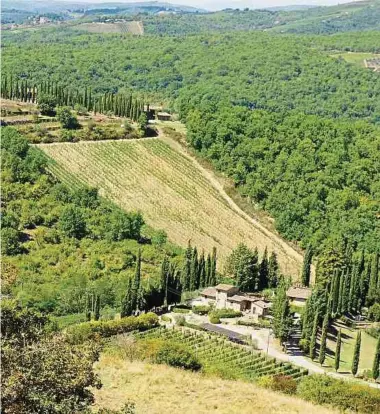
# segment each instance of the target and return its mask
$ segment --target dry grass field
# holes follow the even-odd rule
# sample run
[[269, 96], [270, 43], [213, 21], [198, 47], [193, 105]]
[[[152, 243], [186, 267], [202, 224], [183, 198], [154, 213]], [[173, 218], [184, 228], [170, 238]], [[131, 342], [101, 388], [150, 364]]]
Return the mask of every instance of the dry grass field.
[[100, 22], [94, 23], [83, 23], [79, 25], [73, 26], [73, 28], [78, 29], [85, 30], [91, 33], [129, 33], [139, 35], [144, 35], [144, 29], [142, 21], [126, 21], [124, 22], [104, 23]]
[[215, 246], [218, 250], [221, 265], [223, 260], [240, 241], [252, 247], [257, 246], [261, 254], [267, 246], [269, 252], [275, 250], [283, 273], [298, 277], [302, 263], [302, 256], [282, 240], [239, 209], [207, 174], [198, 163], [160, 139], [142, 139], [140, 140], [97, 142], [82, 142], [74, 144], [60, 143], [38, 145], [43, 151], [55, 161], [51, 166], [52, 172], [65, 182], [71, 183], [74, 179], [92, 186], [99, 188], [100, 194], [110, 199], [127, 210], [140, 210], [149, 225], [166, 231], [170, 240], [185, 247], [190, 239], [195, 246], [208, 252]]
[[105, 408], [118, 409], [127, 401], [133, 401], [136, 405], [136, 413], [163, 414], [188, 414], [192, 413], [203, 414], [215, 413], [220, 414], [321, 414], [336, 413], [338, 412], [324, 407], [315, 406], [299, 399], [259, 388], [255, 385], [239, 381], [230, 381], [181, 370], [162, 365], [153, 365], [138, 361], [130, 362], [117, 357], [104, 354], [96, 365], [96, 369], [100, 376], [103, 386], [100, 390], [94, 390], [95, 398], [95, 410], [101, 407]]

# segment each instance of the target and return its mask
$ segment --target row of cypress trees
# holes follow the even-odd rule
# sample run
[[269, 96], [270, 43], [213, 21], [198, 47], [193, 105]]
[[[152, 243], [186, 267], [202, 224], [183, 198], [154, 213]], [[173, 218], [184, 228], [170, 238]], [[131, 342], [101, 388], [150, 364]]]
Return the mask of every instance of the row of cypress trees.
[[208, 286], [212, 286], [216, 284], [217, 280], [216, 269], [216, 248], [206, 258], [204, 252], [199, 255], [196, 247], [192, 248], [190, 242], [186, 251], [183, 269], [179, 269], [174, 263], [171, 263], [168, 257], [164, 257], [161, 267], [160, 284], [158, 288], [152, 288], [149, 290], [144, 290], [141, 285], [141, 251], [139, 250], [136, 260], [135, 273], [133, 278], [129, 278], [121, 306], [121, 316], [123, 317], [131, 315], [138, 311], [148, 310], [155, 306], [166, 306], [171, 304], [180, 302], [182, 291], [191, 291]]
[[[21, 80], [15, 79], [11, 76], [3, 75], [1, 82], [1, 97], [5, 99], [10, 99], [19, 100], [23, 102], [38, 103], [38, 97], [45, 95], [54, 97], [58, 106], [69, 106], [73, 107], [78, 104], [90, 111], [103, 114], [110, 113], [122, 117], [127, 117], [136, 122], [144, 111], [145, 107], [144, 101], [136, 98], [130, 95], [119, 93], [106, 93], [94, 96], [91, 89], [86, 87], [81, 91], [58, 84], [57, 82], [45, 81], [38, 84], [31, 84], [26, 80]], [[148, 103], [145, 108], [149, 111]]]
[[[361, 312], [363, 306], [370, 305], [378, 300], [380, 284], [379, 269], [379, 253], [365, 254], [362, 250], [355, 259], [352, 249], [348, 247], [344, 250], [319, 261], [323, 264], [316, 272], [317, 276], [315, 286], [310, 297], [306, 302], [302, 322], [301, 346], [311, 359], [315, 359], [317, 355], [316, 347], [318, 335], [320, 331], [320, 344], [318, 360], [322, 366], [326, 357], [326, 348], [327, 334], [335, 318]], [[354, 349], [351, 371], [355, 376], [358, 370], [361, 342], [361, 332], [358, 331]], [[335, 354], [335, 369], [339, 370], [341, 345], [341, 331], [337, 336], [337, 342]], [[373, 375], [375, 379], [379, 376], [379, 357], [375, 355]]]

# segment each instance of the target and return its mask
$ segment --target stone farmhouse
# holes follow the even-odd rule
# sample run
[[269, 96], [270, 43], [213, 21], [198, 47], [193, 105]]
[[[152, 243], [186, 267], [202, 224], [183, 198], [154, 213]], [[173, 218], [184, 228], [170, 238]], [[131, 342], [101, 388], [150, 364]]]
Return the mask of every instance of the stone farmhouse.
[[225, 308], [243, 312], [249, 314], [255, 314], [259, 316], [265, 316], [268, 314], [272, 304], [261, 297], [255, 296], [251, 294], [240, 292], [238, 288], [234, 286], [226, 284], [219, 284], [218, 286], [205, 288], [201, 293], [203, 303], [210, 305], [214, 305], [216, 309], [221, 309]]

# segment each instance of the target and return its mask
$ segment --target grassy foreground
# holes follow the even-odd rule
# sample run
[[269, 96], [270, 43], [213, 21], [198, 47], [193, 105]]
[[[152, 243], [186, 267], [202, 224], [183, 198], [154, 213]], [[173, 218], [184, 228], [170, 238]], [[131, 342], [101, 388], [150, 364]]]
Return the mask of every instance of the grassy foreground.
[[255, 413], [266, 414], [295, 414], [300, 413], [317, 414], [338, 413], [338, 411], [313, 405], [302, 400], [266, 390], [251, 384], [239, 381], [230, 381], [181, 370], [162, 365], [153, 365], [138, 361], [130, 362], [109, 354], [103, 354], [100, 360], [96, 365], [96, 369], [100, 376], [103, 386], [101, 390], [94, 390], [96, 400], [95, 408], [105, 407], [118, 410], [126, 401], [134, 401], [136, 405], [136, 413], [163, 414], [180, 413], [191, 413], [204, 414], [208, 413], [229, 414], [251, 414]]
[[214, 246], [218, 249], [219, 263], [223, 263], [223, 260], [238, 243], [244, 242], [251, 247], [258, 247], [261, 254], [267, 246], [269, 252], [275, 249], [283, 274], [298, 275], [302, 264], [302, 256], [294, 253], [292, 249], [267, 230], [263, 230], [231, 207], [221, 193], [192, 161], [160, 139], [143, 139], [124, 141], [92, 142], [43, 144], [38, 146], [57, 163], [51, 166], [53, 172], [65, 183], [73, 184], [77, 180], [100, 189], [100, 194], [110, 199], [127, 210], [140, 210], [149, 225], [166, 231], [170, 240], [185, 247], [190, 239], [192, 244], [209, 252]]

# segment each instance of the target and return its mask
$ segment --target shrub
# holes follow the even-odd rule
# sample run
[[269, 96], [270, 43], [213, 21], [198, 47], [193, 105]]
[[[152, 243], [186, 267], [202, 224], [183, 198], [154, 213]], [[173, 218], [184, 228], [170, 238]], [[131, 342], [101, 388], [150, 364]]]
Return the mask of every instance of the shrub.
[[276, 391], [282, 392], [286, 394], [295, 394], [297, 391], [297, 383], [293, 377], [286, 375], [275, 375], [273, 376], [265, 376], [261, 377], [258, 381], [258, 385], [262, 386], [262, 387]]
[[221, 322], [219, 317], [215, 312], [211, 312], [210, 314], [209, 312], [209, 321], [214, 324], [219, 324]]
[[164, 342], [158, 351], [155, 357], [155, 363], [164, 363], [171, 366], [195, 371], [200, 369], [201, 365], [194, 355], [182, 345], [175, 343], [168, 342]]
[[69, 107], [59, 107], [57, 111], [57, 118], [58, 120], [61, 124], [64, 129], [74, 129], [78, 128], [79, 124], [77, 119], [76, 117], [71, 111]]
[[215, 310], [212, 312], [220, 318], [233, 318], [242, 316], [242, 314], [240, 311], [236, 311], [232, 309], [217, 309], [219, 310]]
[[200, 305], [198, 306], [193, 306], [192, 310], [194, 314], [204, 315], [209, 313], [213, 308], [210, 306], [204, 305]]
[[374, 303], [368, 310], [368, 319], [375, 322], [380, 322], [380, 304], [378, 303]]
[[158, 326], [158, 316], [152, 312], [135, 317], [131, 316], [119, 320], [105, 321], [92, 321], [70, 326], [66, 331], [66, 335], [69, 342], [73, 344], [79, 344], [85, 341], [100, 338], [104, 338], [136, 330], [143, 331]]
[[54, 115], [55, 113], [55, 108], [57, 104], [57, 102], [56, 98], [52, 95], [44, 94], [40, 94], [39, 98], [38, 99], [38, 108], [40, 111], [42, 115]]
[[350, 410], [356, 412], [371, 413], [380, 412], [380, 390], [371, 388], [365, 385], [357, 384], [335, 379], [324, 375], [313, 375], [303, 377], [299, 383], [297, 390], [299, 396], [309, 401], [319, 404], [329, 404], [343, 410]]
[[170, 317], [166, 315], [162, 315], [161, 318], [162, 321], [167, 322], [171, 322], [171, 318]]
[[185, 326], [186, 321], [184, 316], [180, 315], [176, 315], [175, 317], [175, 321], [176, 325], [181, 326]]
[[173, 313], [178, 313], [185, 314], [190, 312], [190, 310], [185, 308], [174, 307], [172, 310]]

